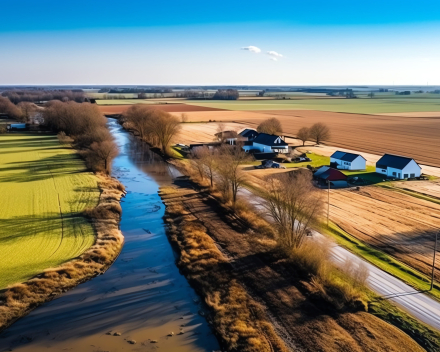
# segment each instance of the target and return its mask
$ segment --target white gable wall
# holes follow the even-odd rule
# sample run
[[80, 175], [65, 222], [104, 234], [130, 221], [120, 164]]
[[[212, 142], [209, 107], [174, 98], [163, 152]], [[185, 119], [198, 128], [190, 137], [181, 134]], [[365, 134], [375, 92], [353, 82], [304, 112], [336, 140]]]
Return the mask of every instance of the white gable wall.
[[360, 156], [359, 156], [351, 162], [348, 162], [338, 159], [330, 157], [330, 163], [337, 163], [337, 167], [338, 169], [351, 170], [365, 170], [366, 168], [366, 160]]
[[403, 169], [398, 169], [389, 167], [385, 170], [386, 169], [377, 168], [376, 166], [376, 172], [384, 175], [398, 179], [403, 179], [407, 178], [420, 177], [421, 175], [421, 169], [417, 163], [413, 160], [411, 160], [411, 162], [406, 165]]

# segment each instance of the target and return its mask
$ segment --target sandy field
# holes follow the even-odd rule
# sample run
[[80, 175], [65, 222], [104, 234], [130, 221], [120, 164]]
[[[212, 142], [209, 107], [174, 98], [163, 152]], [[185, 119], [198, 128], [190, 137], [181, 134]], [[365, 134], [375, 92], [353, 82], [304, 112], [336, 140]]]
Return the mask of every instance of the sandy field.
[[372, 154], [380, 155], [384, 153], [392, 153], [411, 157], [420, 163], [440, 167], [440, 155], [438, 151], [440, 144], [440, 118], [424, 117], [414, 118], [410, 117], [351, 114], [308, 110], [276, 110], [272, 111], [251, 112], [225, 111], [189, 112], [190, 121], [207, 121], [211, 119], [247, 123], [250, 127], [255, 127], [264, 120], [271, 117], [276, 117], [280, 119], [286, 134], [294, 135], [303, 126], [307, 127], [317, 122], [325, 122], [332, 128], [332, 137], [328, 144], [335, 146]]
[[[149, 107], [156, 109], [158, 109], [169, 112], [180, 112], [178, 113], [197, 111], [221, 111], [221, 109], [206, 107], [191, 105], [177, 103], [173, 104], [148, 104]], [[125, 105], [98, 105], [100, 111], [104, 114], [120, 114], [127, 110], [132, 104], [127, 104]]]
[[[219, 125], [216, 123], [186, 123], [182, 124], [182, 128], [178, 135], [173, 139], [175, 143], [179, 143], [188, 145], [191, 144], [209, 142], [213, 142], [215, 133], [217, 133]], [[246, 124], [232, 123], [225, 123], [225, 130], [231, 130], [239, 132], [244, 129], [248, 127]]]

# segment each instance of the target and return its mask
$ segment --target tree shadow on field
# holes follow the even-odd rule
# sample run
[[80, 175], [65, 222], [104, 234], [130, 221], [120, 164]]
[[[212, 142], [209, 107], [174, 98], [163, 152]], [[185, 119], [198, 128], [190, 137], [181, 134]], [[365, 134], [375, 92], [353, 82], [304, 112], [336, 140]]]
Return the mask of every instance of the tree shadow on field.
[[35, 148], [56, 147], [63, 147], [56, 138], [55, 140], [52, 135], [51, 137], [24, 138], [21, 139], [5, 140], [0, 139], [0, 150], [3, 149], [7, 152], [7, 149], [22, 148], [32, 148], [33, 151]]
[[66, 175], [80, 173], [87, 171], [80, 158], [75, 154], [56, 154], [49, 157], [31, 161], [23, 162], [14, 162], [5, 164], [0, 170], [0, 182], [26, 182], [44, 180], [61, 176]]
[[[64, 213], [62, 220], [59, 213], [47, 213], [43, 215], [29, 215], [4, 219], [0, 219], [1, 226], [0, 229], [0, 245], [9, 243], [26, 238], [40, 235], [49, 236], [63, 236], [60, 238], [64, 238], [72, 236], [81, 236], [79, 226], [90, 223], [88, 219], [83, 216], [79, 213]], [[78, 228], [78, 232], [74, 230]]]

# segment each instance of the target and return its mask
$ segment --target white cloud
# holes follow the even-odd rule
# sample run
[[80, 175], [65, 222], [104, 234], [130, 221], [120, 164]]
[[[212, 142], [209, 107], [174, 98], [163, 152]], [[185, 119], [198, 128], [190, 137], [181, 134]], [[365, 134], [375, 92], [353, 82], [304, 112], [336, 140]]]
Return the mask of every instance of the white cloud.
[[261, 51], [261, 49], [257, 47], [253, 46], [250, 46], [246, 47], [242, 47], [241, 50], [245, 50], [255, 53], [260, 53]]
[[271, 57], [270, 60], [274, 61], [278, 61], [278, 59], [274, 57]]
[[283, 57], [283, 55], [274, 51], [268, 51], [267, 54], [273, 57], [281, 57], [279, 58]]

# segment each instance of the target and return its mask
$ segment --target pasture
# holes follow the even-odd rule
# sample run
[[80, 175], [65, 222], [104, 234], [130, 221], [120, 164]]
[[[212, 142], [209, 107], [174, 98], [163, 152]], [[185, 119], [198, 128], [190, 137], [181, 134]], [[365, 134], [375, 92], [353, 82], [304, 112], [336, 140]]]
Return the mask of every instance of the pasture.
[[56, 266], [80, 255], [94, 243], [95, 237], [91, 223], [80, 213], [87, 207], [92, 207], [97, 204], [100, 193], [97, 186], [97, 178], [92, 174], [85, 171], [84, 163], [70, 147], [59, 143], [55, 135], [17, 134], [0, 135], [0, 251], [1, 255], [0, 266], [0, 289], [17, 282], [22, 282], [50, 267]]
[[187, 104], [230, 110], [314, 110], [351, 113], [368, 114], [388, 113], [409, 112], [431, 112], [440, 111], [440, 95], [434, 95], [434, 97], [426, 98], [396, 96], [398, 97], [376, 98], [342, 99], [338, 98], [328, 99], [303, 99], [269, 100], [256, 100], [248, 101], [244, 100], [232, 101], [204, 100], [186, 100]]

